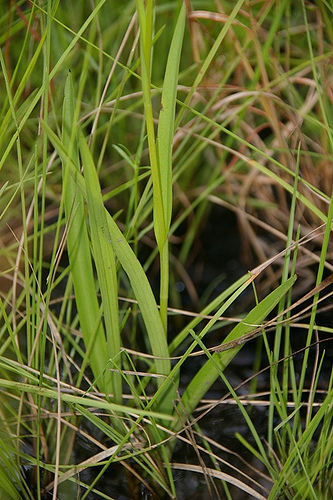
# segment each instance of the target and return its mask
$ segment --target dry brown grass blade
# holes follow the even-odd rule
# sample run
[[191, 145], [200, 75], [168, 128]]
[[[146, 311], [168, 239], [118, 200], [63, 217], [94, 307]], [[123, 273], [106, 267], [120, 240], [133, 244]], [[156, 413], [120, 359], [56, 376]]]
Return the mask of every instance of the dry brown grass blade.
[[[266, 497], [265, 497], [243, 482], [232, 476], [221, 471], [209, 468], [206, 468], [206, 470], [213, 478], [221, 480], [233, 485], [258, 500], [266, 500]], [[201, 467], [197, 465], [181, 463], [171, 463], [170, 466], [174, 469], [196, 472], [203, 475], [203, 471]]]
[[[117, 452], [128, 449], [133, 447], [133, 445], [127, 442], [119, 451], [119, 446], [116, 445], [110, 448], [104, 450], [94, 455], [88, 459], [76, 465], [72, 468], [57, 478], [57, 483], [58, 485], [78, 474], [83, 471], [90, 466], [107, 459], [111, 456]], [[45, 491], [49, 491], [55, 486], [55, 481], [50, 482], [45, 489]]]
[[[251, 484], [255, 487], [269, 493], [269, 491], [258, 482], [257, 478], [261, 477], [266, 484], [272, 482], [271, 478], [245, 460], [241, 455], [206, 435], [203, 436], [201, 433], [192, 429], [195, 424], [213, 408], [215, 402], [215, 406], [220, 405], [220, 400], [213, 402], [208, 411], [205, 411], [193, 420], [182, 421], [183, 428], [176, 434], [177, 439], [192, 447], [195, 446], [200, 465], [203, 468], [202, 473], [207, 477], [213, 478], [209, 474], [209, 470], [204, 462], [204, 456], [206, 456], [209, 460], [228, 468], [232, 471], [239, 477], [242, 477], [247, 484]], [[200, 442], [204, 439], [210, 446], [215, 448], [224, 454], [230, 455], [238, 460], [243, 464], [240, 467], [235, 465], [229, 460], [227, 460], [212, 450], [197, 443], [196, 436]], [[182, 435], [185, 431], [186, 436]], [[205, 406], [203, 409], [206, 410]]]

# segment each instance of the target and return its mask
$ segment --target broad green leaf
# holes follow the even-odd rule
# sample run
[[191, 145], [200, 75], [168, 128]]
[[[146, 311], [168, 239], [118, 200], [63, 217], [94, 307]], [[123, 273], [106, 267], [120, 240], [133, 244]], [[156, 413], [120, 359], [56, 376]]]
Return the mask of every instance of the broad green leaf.
[[[84, 204], [84, 198], [77, 186], [77, 176], [80, 176], [76, 132], [74, 118], [74, 101], [72, 80], [70, 73], [66, 80], [63, 110], [62, 138], [63, 144], [63, 153], [61, 157], [63, 166], [63, 193], [68, 231], [67, 240], [67, 246], [74, 287], [76, 304], [80, 322], [80, 326], [87, 351], [91, 368], [98, 385], [103, 392], [111, 392], [111, 376], [110, 372], [103, 373], [108, 362], [108, 353], [104, 330], [101, 321], [99, 306], [96, 294], [91, 257], [89, 238], [85, 221]], [[70, 176], [70, 165], [72, 169]]]
[[[84, 168], [84, 174], [86, 181], [87, 202], [93, 254], [97, 272], [102, 301], [102, 308], [104, 315], [104, 319], [107, 343], [107, 352], [108, 356], [111, 361], [109, 368], [114, 368], [120, 366], [120, 350], [121, 346], [119, 326], [118, 293], [118, 286], [115, 259], [107, 222], [106, 212], [103, 201], [98, 177], [94, 162], [86, 142], [81, 132], [79, 135], [79, 145]], [[112, 391], [116, 402], [120, 403], [122, 399], [122, 380], [120, 371], [112, 371]]]
[[[126, 239], [109, 213], [105, 210], [110, 238], [113, 249], [121, 265], [128, 276], [143, 318], [151, 347], [152, 354], [158, 358], [155, 361], [155, 373], [162, 376], [156, 380], [159, 387], [169, 374], [171, 369], [168, 346], [161, 319], [154, 296], [147, 277], [141, 265], [132, 249]], [[81, 173], [78, 172], [75, 165], [70, 158], [67, 163], [71, 174], [74, 178], [77, 186], [85, 200], [87, 200], [86, 182]], [[67, 161], [68, 157], [67, 152], [60, 140], [47, 124], [43, 123], [44, 128], [62, 160]], [[166, 413], [171, 412], [173, 407], [173, 400], [175, 396], [175, 389], [163, 391], [164, 400], [159, 403], [161, 410]], [[170, 388], [174, 384], [170, 381]]]
[[[223, 371], [240, 350], [243, 344], [236, 346], [232, 349], [221, 352], [215, 352], [212, 356], [197, 373], [188, 386], [183, 395], [180, 411], [185, 411], [186, 415], [191, 415], [201, 399], [213, 384], [218, 377], [220, 372]], [[248, 334], [256, 329], [279, 302], [290, 289], [296, 280], [294, 275], [272, 292], [250, 311], [243, 321], [236, 326], [228, 335], [222, 344], [230, 342], [239, 339], [243, 336]]]

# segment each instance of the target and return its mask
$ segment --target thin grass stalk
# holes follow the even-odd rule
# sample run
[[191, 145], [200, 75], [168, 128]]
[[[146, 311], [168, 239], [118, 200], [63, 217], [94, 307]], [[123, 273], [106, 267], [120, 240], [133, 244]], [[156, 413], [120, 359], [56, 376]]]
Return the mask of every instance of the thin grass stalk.
[[[43, 45], [43, 74], [41, 108], [41, 115], [47, 124], [49, 113], [50, 79], [51, 28], [51, 19], [53, 16], [51, 0], [48, 0], [45, 14], [42, 18], [42, 26], [45, 22], [44, 32], [46, 33], [45, 42]], [[36, 274], [38, 283], [42, 283], [43, 258], [44, 250], [45, 207], [46, 201], [46, 177], [48, 153], [48, 144], [47, 135], [43, 133], [41, 151], [42, 157], [42, 185], [40, 205], [40, 232], [38, 266]], [[45, 295], [45, 300], [41, 297], [39, 306], [44, 306], [44, 312], [41, 317], [41, 329], [37, 331], [39, 336], [38, 343], [38, 350], [39, 388], [43, 387], [46, 360], [45, 357], [48, 307], [48, 303], [50, 299], [50, 283], [48, 283], [47, 291]], [[36, 445], [37, 492], [38, 498], [41, 498], [41, 477], [43, 458], [48, 458], [42, 456], [41, 451], [46, 452], [43, 446], [43, 425], [41, 412], [43, 407], [43, 396], [38, 392], [36, 396], [37, 404], [36, 435]]]
[[[41, 349], [41, 356], [43, 361], [39, 364], [48, 363], [48, 370], [55, 373], [55, 379], [58, 395], [56, 401], [56, 423], [55, 430], [51, 420], [45, 430], [45, 436], [53, 436], [49, 441], [50, 451], [44, 450], [44, 462], [49, 460], [47, 454], [51, 452], [55, 454], [53, 459], [55, 466], [54, 474], [57, 479], [59, 473], [60, 461], [61, 425], [61, 415], [62, 407], [60, 393], [60, 380], [61, 380], [57, 348], [58, 340], [55, 336], [52, 326], [53, 322], [50, 316], [49, 306], [53, 289], [53, 286], [58, 266], [58, 244], [62, 225], [63, 203], [63, 198], [60, 205], [59, 213], [56, 225], [55, 232], [53, 249], [50, 264], [49, 274], [47, 278], [47, 290], [44, 296], [45, 304], [43, 304], [44, 324], [43, 326], [44, 330], [41, 340], [44, 345]], [[51, 41], [54, 16], [60, 1], [54, 3], [50, 0], [48, 0], [46, 15], [46, 29], [47, 35], [44, 47], [44, 74], [43, 83], [45, 90], [42, 101], [43, 107], [42, 115], [47, 122], [52, 104], [51, 81], [49, 76], [50, 72], [51, 48]], [[46, 185], [46, 173], [48, 142], [47, 134], [43, 134], [43, 141], [42, 145], [43, 155], [43, 176], [45, 176], [45, 187]], [[47, 328], [50, 328], [51, 338], [51, 350], [53, 357], [45, 357], [46, 336]], [[58, 489], [58, 484], [56, 479], [53, 489], [53, 500], [57, 498]], [[39, 421], [40, 416], [39, 413], [44, 406], [44, 401], [38, 404], [37, 417]], [[44, 253], [43, 245], [40, 250], [41, 260], [43, 263]], [[41, 421], [37, 429], [43, 429]], [[42, 224], [44, 224], [44, 215], [42, 215]], [[41, 232], [44, 237], [44, 227]]]
[[[309, 27], [306, 13], [304, 1], [302, 1], [304, 21], [306, 28], [307, 37], [311, 63], [312, 65], [312, 70], [318, 92], [320, 108], [321, 109], [326, 131], [331, 149], [331, 152], [333, 149], [333, 136], [328, 119], [328, 114], [329, 110], [326, 109], [321, 94], [321, 88], [318, 77], [312, 45], [310, 28]], [[322, 246], [320, 256], [320, 260], [317, 272], [316, 286], [322, 282], [330, 235], [332, 230], [333, 208], [333, 192], [332, 192], [327, 216], [325, 219], [326, 223]], [[304, 386], [309, 354], [309, 349], [305, 350], [298, 388], [298, 405], [300, 403]], [[313, 299], [313, 304], [306, 343], [307, 346], [311, 344], [311, 340], [313, 336], [313, 332], [315, 325], [317, 309], [317, 301], [320, 294], [316, 294]]]
[[[271, 353], [268, 343], [266, 343], [266, 348], [271, 366], [271, 379], [274, 379], [278, 385], [278, 367], [277, 362], [279, 361], [282, 333], [282, 329], [287, 327], [281, 323], [282, 320], [281, 315], [286, 306], [285, 307], [286, 296], [284, 296], [278, 306], [278, 312], [279, 320], [275, 332], [273, 353]], [[289, 248], [292, 243], [293, 239], [294, 226], [297, 194], [298, 179], [299, 173], [300, 146], [299, 144], [295, 173], [294, 186], [289, 216], [288, 233], [287, 232], [286, 248]], [[288, 357], [290, 353], [289, 351], [290, 347], [289, 340], [287, 337], [285, 340], [285, 345], [284, 354], [286, 358], [283, 369], [283, 375], [282, 390], [283, 396], [281, 401], [280, 399], [278, 405], [286, 406], [288, 395], [289, 384], [288, 377], [288, 367], [290, 362]], [[275, 396], [271, 391], [270, 398], [272, 403], [269, 407], [269, 413], [268, 420], [269, 424], [268, 437], [268, 442], [272, 448], [273, 444], [273, 424], [275, 408], [274, 402]], [[290, 270], [291, 251], [288, 250], [285, 255], [282, 272], [282, 282], [287, 281]]]
[[[289, 362], [286, 363], [285, 371], [287, 372], [284, 380], [283, 381], [283, 386], [289, 382], [291, 387], [290, 388], [293, 394], [292, 399], [294, 402], [297, 394], [297, 375], [295, 369], [293, 356], [290, 356], [291, 349], [290, 338], [291, 331], [289, 323], [286, 323], [285, 330], [285, 350], [284, 355], [286, 359], [287, 357]], [[293, 257], [291, 270], [291, 274], [295, 273], [297, 261], [298, 253], [298, 249], [296, 246]], [[299, 412], [296, 417], [295, 424], [293, 430], [294, 435], [296, 435], [298, 430], [300, 421], [300, 417]], [[298, 227], [297, 230], [295, 241], [298, 241], [300, 236], [300, 227]], [[291, 313], [287, 313], [287, 317], [289, 317]], [[287, 401], [287, 395], [285, 395], [285, 401]], [[289, 301], [291, 304], [291, 296]]]
[[274, 484], [269, 496], [267, 500], [274, 500], [280, 491], [285, 491], [285, 485], [288, 485], [290, 478], [290, 485], [292, 487], [293, 481], [290, 477], [297, 466], [298, 458], [299, 460], [298, 451], [309, 448], [314, 434], [319, 427], [322, 421], [325, 417], [326, 412], [331, 408], [333, 395], [331, 390], [330, 390], [322, 404], [319, 408], [316, 414], [304, 430], [303, 434], [297, 442], [297, 446], [292, 449], [287, 458], [279, 475], [278, 479]]
[[198, 72], [194, 82], [189, 93], [188, 94], [184, 103], [184, 107], [178, 115], [176, 123], [177, 127], [182, 119], [187, 106], [188, 106], [193, 96], [205, 75], [223, 41], [229, 30], [239, 11], [244, 3], [244, 0], [238, 0], [227, 20], [204, 61], [199, 71]]
[[[101, 0], [93, 10], [82, 25], [58, 60], [50, 71], [48, 78], [50, 82], [53, 78], [64, 65], [67, 58], [79, 40], [81, 39], [86, 41], [82, 35], [88, 27], [104, 4], [107, 0]], [[18, 128], [9, 141], [7, 146], [0, 160], [0, 172], [19, 134], [23, 128], [31, 114], [43, 95], [44, 91], [44, 87], [42, 85], [33, 96], [27, 110], [21, 120]], [[15, 104], [19, 97], [24, 91], [26, 84], [35, 65], [45, 42], [47, 31], [43, 29], [41, 39], [36, 50], [35, 51], [27, 69], [16, 91], [14, 99]], [[7, 119], [0, 124], [0, 137], [7, 126]], [[56, 0], [59, 2], [54, 7], [58, 5], [60, 0]]]

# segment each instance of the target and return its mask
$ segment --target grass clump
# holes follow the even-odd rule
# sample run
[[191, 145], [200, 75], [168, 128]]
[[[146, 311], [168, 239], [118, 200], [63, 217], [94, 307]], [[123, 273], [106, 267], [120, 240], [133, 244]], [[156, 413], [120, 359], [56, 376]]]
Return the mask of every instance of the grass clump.
[[[332, 335], [329, 319], [332, 276], [330, 235], [333, 208], [331, 186], [332, 125], [330, 5], [319, 2], [246, 2], [162, 3], [138, 0], [127, 5], [99, 3], [13, 2], [2, 15], [0, 158], [1, 197], [0, 258], [1, 285], [0, 360], [1, 414], [0, 491], [3, 498], [109, 498], [126, 497], [188, 498], [194, 476], [199, 484], [196, 494], [211, 498], [234, 498], [239, 492], [255, 498], [330, 498], [332, 494], [331, 441], [332, 376], [328, 352], [322, 348]], [[236, 449], [224, 447], [216, 432], [210, 435], [207, 421], [232, 406], [242, 422], [242, 431], [235, 433], [231, 422], [217, 424], [238, 440]], [[250, 374], [236, 381], [231, 366], [241, 366], [250, 354]], [[122, 478], [111, 483], [105, 482], [106, 472]], [[188, 494], [177, 479], [181, 473], [187, 480]], [[237, 242], [224, 260], [223, 255], [235, 236]], [[257, 425], [256, 414], [263, 407], [262, 426]]]

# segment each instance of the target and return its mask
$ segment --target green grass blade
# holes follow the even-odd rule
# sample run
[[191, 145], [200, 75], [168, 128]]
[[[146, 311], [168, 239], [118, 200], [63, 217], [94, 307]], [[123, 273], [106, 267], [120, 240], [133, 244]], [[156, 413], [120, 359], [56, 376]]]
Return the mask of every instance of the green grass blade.
[[185, 4], [183, 4], [179, 15], [170, 47], [166, 68], [163, 86], [161, 109], [159, 116], [157, 139], [158, 171], [161, 199], [156, 196], [154, 191], [154, 211], [162, 209], [162, 214], [164, 218], [165, 240], [159, 243], [161, 267], [160, 290], [160, 312], [165, 331], [167, 333], [167, 312], [169, 292], [169, 252], [168, 235], [170, 227], [172, 211], [172, 153], [174, 130], [175, 112], [179, 66], [185, 26], [185, 14], [186, 16]]
[[[224, 370], [241, 348], [242, 344], [234, 348], [219, 353], [215, 352], [210, 360], [208, 360], [191, 381], [184, 393], [182, 400], [182, 407], [187, 415], [191, 415], [196, 407], [200, 400], [219, 376], [219, 372]], [[294, 284], [296, 277], [292, 277], [272, 292], [248, 313], [244, 320], [233, 329], [225, 339], [223, 344], [238, 339], [254, 330], [256, 326], [262, 324], [262, 322]]]
[[[117, 366], [119, 359], [121, 346], [119, 324], [118, 293], [118, 288], [115, 257], [111, 243], [111, 237], [109, 233], [105, 209], [103, 201], [98, 177], [94, 162], [86, 142], [81, 132], [79, 138], [79, 145], [84, 167], [84, 174], [86, 181], [87, 200], [91, 238], [94, 260], [96, 267], [101, 294], [104, 317], [108, 351], [108, 356]], [[122, 401], [122, 384], [120, 371], [114, 371], [112, 374], [112, 389], [116, 403]]]
[[179, 66], [185, 26], [185, 14], [186, 16], [185, 4], [183, 4], [178, 18], [171, 44], [167, 62], [163, 85], [162, 100], [162, 106], [159, 115], [157, 138], [159, 167], [159, 172], [161, 187], [162, 201], [166, 231], [168, 232], [170, 226], [172, 207], [172, 151], [174, 131], [175, 112]]
[[[139, 305], [140, 310], [145, 324], [151, 347], [152, 354], [158, 358], [165, 358], [165, 359], [155, 359], [155, 369], [156, 373], [166, 377], [170, 374], [171, 364], [169, 359], [169, 353], [168, 346], [161, 319], [154, 296], [147, 277], [138, 259], [110, 214], [105, 210], [108, 230], [110, 234], [111, 243], [121, 265], [128, 276], [134, 293]], [[43, 123], [44, 128], [62, 160], [66, 162], [68, 158], [67, 152], [60, 140], [47, 124]], [[87, 200], [87, 196], [85, 179], [77, 170], [74, 163], [69, 159], [68, 164], [71, 174], [74, 178], [79, 189], [85, 200]], [[169, 398], [165, 398], [161, 405], [164, 412], [172, 411], [173, 403], [173, 396], [170, 392]], [[158, 378], [157, 382], [159, 386], [163, 384], [163, 379]]]
[[175, 111], [179, 66], [185, 26], [185, 18], [186, 12], [184, 4], [182, 5], [170, 47], [165, 74], [162, 97], [162, 108], [160, 112], [157, 139], [155, 137], [151, 93], [151, 64], [153, 41], [153, 2], [149, 0], [145, 9], [142, 0], [136, 1], [140, 27], [141, 66], [142, 72], [142, 83], [151, 169], [153, 184], [153, 206], [154, 228], [155, 235], [160, 254], [161, 267], [160, 292], [160, 312], [163, 326], [166, 334], [167, 330], [167, 311], [169, 288], [169, 263], [168, 234], [170, 226], [172, 209], [172, 149], [174, 129]]
[[[79, 173], [79, 164], [74, 121], [74, 102], [72, 81], [70, 73], [66, 81], [63, 111], [63, 146], [66, 153], [62, 156], [63, 168], [63, 193], [67, 223], [69, 228], [67, 240], [67, 245], [75, 293], [75, 297], [82, 333], [86, 347], [89, 352], [89, 360], [95, 379], [103, 392], [109, 391], [111, 382], [110, 373], [102, 374], [108, 362], [107, 346], [103, 327], [101, 323], [99, 306], [96, 294], [91, 257], [89, 238], [85, 221], [84, 206], [84, 199], [77, 187], [76, 177]], [[71, 163], [73, 171], [69, 174], [69, 163]]]
[[[92, 21], [97, 15], [99, 11], [107, 0], [101, 0], [84, 22], [77, 33], [75, 33], [73, 38], [64, 52], [54, 65], [50, 72], [49, 79], [50, 81], [64, 65], [67, 57], [80, 39], [86, 40], [82, 36]], [[41, 86], [34, 95], [29, 106], [20, 122], [19, 126], [9, 141], [6, 149], [0, 159], [0, 172], [18, 136], [21, 132], [36, 105], [42, 96], [45, 88]], [[21, 80], [15, 94], [14, 103], [22, 93], [31, 73], [35, 66], [36, 61], [45, 41], [46, 35], [46, 29], [42, 34], [41, 39], [28, 66], [24, 76]], [[6, 128], [3, 121], [0, 127], [0, 136], [2, 135], [1, 130]]]
[[1, 470], [0, 471], [0, 493], [3, 499], [4, 498], [9, 498], [13, 500], [20, 500], [22, 499], [21, 495], [15, 487], [13, 482], [13, 478], [7, 476], [5, 469]]
[[159, 173], [158, 158], [156, 143], [155, 131], [151, 93], [151, 66], [152, 50], [153, 28], [153, 0], [148, 0], [146, 9], [142, 0], [137, 0], [136, 3], [140, 27], [140, 48], [141, 58], [142, 86], [146, 123], [150, 162], [151, 166], [151, 173], [153, 181], [154, 199], [154, 208], [153, 212], [154, 220], [154, 230], [156, 239], [159, 249], [162, 249], [167, 236], [164, 218], [162, 199], [162, 190], [161, 181]]
[[[113, 403], [101, 398], [90, 397], [87, 395], [83, 396], [79, 396], [65, 392], [61, 392], [60, 397], [61, 401], [75, 405], [79, 405], [90, 408], [97, 408], [127, 415], [131, 415], [135, 417], [140, 416], [145, 416], [150, 415], [154, 418], [166, 421], [174, 421], [174, 417], [157, 411], [152, 411], [151, 409], [133, 408], [124, 405]], [[57, 390], [51, 388], [38, 386], [34, 384], [25, 383], [1, 378], [0, 381], [1, 386], [10, 389], [17, 391], [18, 393], [37, 394], [46, 398], [55, 400], [58, 398], [59, 394]]]

